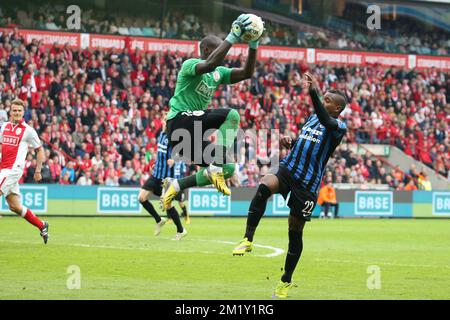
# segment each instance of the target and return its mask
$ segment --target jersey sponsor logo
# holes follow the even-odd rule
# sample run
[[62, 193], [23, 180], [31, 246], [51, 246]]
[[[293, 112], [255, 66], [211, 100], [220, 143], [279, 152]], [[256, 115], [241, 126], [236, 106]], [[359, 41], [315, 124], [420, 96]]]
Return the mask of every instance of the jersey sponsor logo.
[[435, 215], [450, 215], [450, 192], [435, 192], [433, 193], [432, 208], [432, 214]]
[[209, 99], [213, 97], [215, 91], [215, 87], [211, 87], [207, 85], [204, 81], [201, 81], [197, 86], [195, 90], [197, 93], [206, 98]]
[[298, 137], [300, 138], [308, 140], [315, 143], [321, 143], [321, 140], [309, 135], [303, 134], [302, 134]]
[[20, 139], [17, 137], [13, 136], [9, 136], [5, 135], [3, 138], [3, 143], [4, 145], [8, 145], [16, 147], [19, 145]]
[[135, 188], [119, 188], [99, 187], [97, 190], [97, 213], [140, 213], [141, 209], [139, 201], [138, 202], [139, 189]]
[[355, 215], [393, 215], [393, 191], [356, 191], [355, 196]]
[[[20, 187], [20, 202], [34, 212], [41, 213], [47, 213], [48, 195], [48, 190], [46, 186], [30, 186], [24, 185]], [[0, 201], [0, 212], [9, 211], [8, 203], [7, 205], [6, 201], [4, 196]]]
[[308, 133], [311, 133], [315, 135], [319, 135], [322, 136], [323, 134], [323, 132], [313, 129], [312, 129], [309, 127], [305, 129]]
[[211, 188], [189, 188], [189, 194], [188, 211], [192, 214], [230, 214], [231, 210], [231, 197], [224, 196], [216, 190]]

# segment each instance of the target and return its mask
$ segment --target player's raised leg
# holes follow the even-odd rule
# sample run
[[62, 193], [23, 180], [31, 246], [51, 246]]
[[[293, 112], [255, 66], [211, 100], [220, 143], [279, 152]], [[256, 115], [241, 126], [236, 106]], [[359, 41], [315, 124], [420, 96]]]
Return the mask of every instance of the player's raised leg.
[[[207, 168], [203, 168], [197, 173], [187, 177], [179, 180], [173, 179], [165, 179], [163, 183], [164, 187], [167, 191], [163, 193], [163, 195], [161, 199], [163, 208], [165, 210], [170, 207], [173, 200], [177, 195], [180, 192], [188, 188], [196, 186], [205, 186], [210, 185], [212, 181], [216, 181], [217, 187], [219, 191], [224, 189], [220, 186], [223, 185], [229, 190], [226, 185], [225, 180], [230, 178], [233, 176], [235, 169], [235, 164], [227, 163], [220, 169], [223, 171], [218, 171], [214, 174], [208, 174]], [[229, 193], [221, 192], [227, 194]]]
[[262, 178], [260, 184], [254, 197], [251, 202], [248, 213], [246, 228], [244, 237], [239, 244], [235, 247], [233, 251], [233, 255], [243, 255], [247, 252], [252, 251], [253, 245], [253, 238], [258, 225], [266, 209], [267, 202], [271, 195], [277, 193], [279, 188], [279, 181], [277, 176], [272, 174], [268, 174]]
[[43, 221], [38, 218], [30, 209], [22, 205], [20, 201], [20, 197], [16, 194], [11, 193], [5, 198], [11, 211], [17, 214], [22, 217], [30, 223], [40, 230], [40, 234], [43, 239], [45, 244], [47, 243], [48, 239], [48, 228], [49, 226], [48, 222]]
[[[212, 184], [216, 187], [218, 191], [226, 195], [231, 195], [231, 191], [226, 184], [226, 179], [230, 178], [234, 173], [235, 165], [232, 160], [227, 158], [227, 151], [233, 144], [238, 132], [240, 119], [239, 113], [235, 109], [222, 108], [224, 109], [206, 110], [200, 115], [183, 114], [177, 115], [175, 119], [170, 121], [169, 130], [171, 135], [173, 127], [185, 127], [191, 136], [190, 141], [194, 140], [191, 145], [189, 158], [199, 165], [204, 167], [195, 174], [178, 180], [170, 179], [164, 181], [164, 192], [162, 198], [162, 203], [163, 209], [167, 210], [178, 193], [186, 189], [197, 186], [206, 186]], [[202, 137], [210, 135], [216, 130], [218, 130], [218, 140], [216, 145], [208, 141], [196, 141], [194, 131], [196, 127], [201, 128], [202, 133]]]
[[284, 273], [275, 289], [273, 296], [275, 298], [286, 298], [290, 289], [296, 286], [292, 281], [292, 276], [300, 258], [303, 248], [303, 244], [302, 240], [303, 230], [305, 224], [305, 220], [296, 215], [291, 209], [288, 221], [289, 225], [289, 233], [288, 231], [289, 239], [288, 250], [285, 261]]
[[[210, 181], [216, 188], [220, 192], [226, 195], [231, 195], [231, 191], [226, 184], [225, 180], [229, 178], [233, 175], [235, 166], [233, 162], [229, 161], [226, 154], [233, 144], [238, 132], [240, 121], [240, 114], [234, 109], [225, 109], [227, 113], [225, 118], [222, 122], [223, 115], [217, 115], [217, 117], [213, 111], [211, 114], [204, 122], [206, 130], [216, 129], [218, 123], [221, 123], [218, 129], [217, 137], [216, 152], [214, 155], [213, 163], [205, 169], [201, 170], [200, 174], [207, 176]], [[202, 184], [208, 182], [203, 182], [199, 179], [198, 183]]]

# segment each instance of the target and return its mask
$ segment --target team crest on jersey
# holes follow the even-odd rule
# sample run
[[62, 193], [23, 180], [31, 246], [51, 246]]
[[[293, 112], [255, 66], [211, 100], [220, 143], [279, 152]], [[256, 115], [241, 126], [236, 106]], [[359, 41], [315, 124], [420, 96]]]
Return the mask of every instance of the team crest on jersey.
[[220, 80], [220, 73], [218, 71], [214, 71], [213, 73], [213, 77], [216, 82], [219, 82]]
[[16, 135], [20, 135], [22, 132], [22, 127], [21, 129], [20, 127], [16, 129], [15, 132]]

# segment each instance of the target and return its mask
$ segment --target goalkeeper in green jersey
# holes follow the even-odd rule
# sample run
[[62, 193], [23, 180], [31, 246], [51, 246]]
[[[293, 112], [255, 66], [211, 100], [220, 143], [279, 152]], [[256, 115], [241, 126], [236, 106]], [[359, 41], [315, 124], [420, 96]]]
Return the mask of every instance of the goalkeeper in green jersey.
[[[233, 22], [230, 34], [223, 40], [216, 36], [207, 36], [201, 40], [200, 45], [201, 59], [189, 59], [184, 62], [178, 75], [174, 96], [169, 101], [170, 110], [167, 117], [167, 131], [174, 155], [177, 153], [186, 160], [203, 167], [197, 174], [177, 180], [165, 180], [163, 185], [164, 189], [161, 199], [163, 209], [167, 210], [172, 206], [171, 202], [180, 191], [195, 186], [204, 186], [212, 184], [216, 187], [218, 191], [226, 195], [231, 195], [231, 191], [224, 181], [234, 174], [235, 165], [233, 161], [227, 160], [227, 151], [232, 146], [237, 135], [240, 122], [240, 116], [237, 110], [229, 108], [207, 109], [219, 85], [224, 84], [233, 84], [251, 78], [254, 72], [257, 56], [258, 40], [248, 42], [249, 46], [248, 58], [243, 68], [228, 68], [221, 66], [225, 57], [232, 45], [240, 41], [240, 37], [252, 28], [250, 19], [247, 14], [242, 14]], [[207, 137], [219, 129], [216, 144], [212, 144]]]

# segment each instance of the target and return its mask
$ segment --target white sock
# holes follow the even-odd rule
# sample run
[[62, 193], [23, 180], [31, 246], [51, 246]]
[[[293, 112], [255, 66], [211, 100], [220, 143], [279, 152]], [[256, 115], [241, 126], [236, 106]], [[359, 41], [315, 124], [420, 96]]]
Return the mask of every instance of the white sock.
[[219, 172], [223, 172], [223, 168], [221, 167], [216, 166], [212, 164], [210, 164], [209, 167], [210, 172], [216, 173]]
[[26, 214], [28, 209], [26, 208], [28, 207], [22, 206], [22, 211], [21, 216], [24, 217], [25, 217]]
[[178, 181], [179, 180], [173, 180], [173, 185], [176, 191], [178, 192], [180, 191], [180, 187]]

